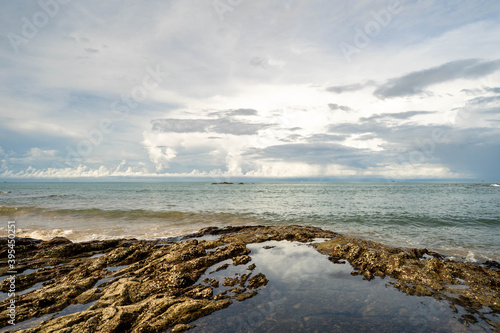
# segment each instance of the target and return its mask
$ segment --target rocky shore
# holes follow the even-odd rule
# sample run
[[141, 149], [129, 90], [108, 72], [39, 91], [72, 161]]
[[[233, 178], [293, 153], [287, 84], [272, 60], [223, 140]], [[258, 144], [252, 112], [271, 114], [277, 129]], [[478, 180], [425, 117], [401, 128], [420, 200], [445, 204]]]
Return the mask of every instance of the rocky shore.
[[[327, 256], [332, 265], [347, 262], [353, 266], [352, 275], [361, 275], [367, 280], [389, 277], [394, 288], [414, 297], [429, 297], [445, 301], [456, 313], [458, 308], [467, 310], [459, 319], [464, 327], [474, 326], [478, 321], [486, 322], [492, 331], [500, 330], [500, 323], [484, 315], [484, 308], [496, 317], [500, 312], [500, 273], [498, 263], [490, 262], [479, 264], [449, 260], [441, 255], [424, 249], [396, 248], [311, 227], [290, 226], [282, 227], [247, 226], [249, 227], [207, 228], [197, 233], [175, 239], [148, 241], [130, 239], [74, 243], [64, 238], [43, 241], [31, 239], [16, 239], [17, 274], [15, 279], [16, 297], [16, 326], [9, 325], [9, 299], [5, 294], [0, 305], [0, 328], [16, 329], [25, 328], [23, 332], [183, 332], [193, 328], [193, 321], [256, 296], [271, 282], [253, 261], [247, 245], [272, 241], [311, 242], [318, 252]], [[11, 283], [7, 273], [7, 240], [2, 238], [0, 276], [4, 277], [0, 284], [0, 291], [7, 293]], [[213, 279], [210, 274], [216, 272], [228, 272], [222, 279]], [[236, 266], [243, 268], [243, 272], [233, 273], [230, 268]]]

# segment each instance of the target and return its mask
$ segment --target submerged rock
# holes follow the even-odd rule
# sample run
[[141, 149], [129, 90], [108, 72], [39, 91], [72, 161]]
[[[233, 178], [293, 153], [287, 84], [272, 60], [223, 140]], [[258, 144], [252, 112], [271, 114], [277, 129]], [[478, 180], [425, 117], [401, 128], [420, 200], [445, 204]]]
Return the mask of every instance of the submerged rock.
[[[354, 274], [362, 274], [367, 281], [377, 277], [390, 276], [397, 280], [394, 287], [410, 295], [431, 296], [448, 300], [451, 305], [459, 304], [475, 315], [463, 315], [461, 319], [470, 325], [480, 315], [479, 309], [484, 306], [496, 313], [500, 311], [500, 272], [492, 265], [486, 267], [464, 262], [445, 261], [439, 255], [423, 249], [407, 249], [390, 247], [377, 243], [344, 236], [317, 228], [296, 226], [276, 227], [251, 226], [228, 228], [206, 228], [195, 234], [187, 236], [177, 243], [167, 244], [156, 241], [120, 240], [73, 243], [66, 239], [58, 238], [48, 242], [20, 239], [19, 268], [37, 270], [16, 278], [16, 293], [43, 282], [40, 289], [16, 297], [16, 323], [49, 315], [48, 319], [24, 332], [156, 332], [184, 332], [194, 326], [189, 324], [201, 317], [256, 296], [271, 281], [261, 273], [255, 263], [243, 268], [244, 273], [233, 273], [236, 266], [248, 264], [252, 259], [247, 244], [264, 242], [272, 240], [310, 242], [317, 238], [330, 239], [313, 245], [319, 252], [329, 256], [330, 261], [340, 263], [347, 261], [355, 267]], [[0, 327], [8, 326], [7, 298], [1, 304]], [[195, 239], [206, 235], [218, 235], [219, 239], [207, 241]], [[77, 312], [66, 311], [76, 304], [87, 307]], [[8, 290], [9, 282], [6, 278], [0, 285], [2, 292]], [[215, 271], [225, 277], [220, 281], [210, 277]], [[494, 328], [498, 323], [486, 318]], [[69, 314], [56, 316], [63, 309]], [[8, 270], [4, 261], [0, 269]]]

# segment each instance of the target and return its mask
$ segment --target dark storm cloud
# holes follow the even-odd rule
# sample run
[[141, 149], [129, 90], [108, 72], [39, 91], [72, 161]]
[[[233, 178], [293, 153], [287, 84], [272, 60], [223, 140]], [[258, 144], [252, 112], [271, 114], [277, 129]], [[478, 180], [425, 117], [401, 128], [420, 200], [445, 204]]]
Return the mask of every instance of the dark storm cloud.
[[499, 179], [498, 166], [500, 163], [500, 144], [497, 139], [497, 142], [488, 143], [480, 142], [469, 143], [467, 142], [453, 142], [436, 146], [435, 154], [443, 164], [448, 166], [452, 171], [469, 173], [476, 177], [480, 177], [484, 179], [496, 180]]
[[328, 129], [330, 133], [349, 135], [362, 135], [356, 139], [359, 140], [369, 140], [378, 138], [388, 142], [384, 145], [388, 145], [392, 147], [397, 146], [401, 148], [409, 147], [419, 140], [423, 140], [432, 137], [434, 132], [445, 133], [451, 133], [454, 131], [453, 127], [444, 125], [418, 125], [408, 124], [393, 126], [389, 126], [388, 124], [379, 122], [365, 122], [356, 124], [349, 123], [330, 125]]
[[335, 104], [331, 103], [332, 104], [328, 104], [328, 105], [331, 110], [336, 110], [349, 111], [353, 110], [350, 107], [342, 105]]
[[[487, 179], [498, 178], [498, 166], [500, 162], [500, 129], [491, 127], [459, 128], [447, 125], [419, 125], [407, 124], [392, 126], [378, 122], [364, 122], [366, 123], [353, 124], [349, 123], [329, 125], [329, 133], [341, 133], [346, 135], [353, 134], [358, 135], [357, 140], [383, 139], [384, 143], [380, 145], [385, 150], [381, 152], [363, 153], [371, 158], [382, 158], [385, 163], [392, 161], [408, 165], [416, 163], [437, 163], [447, 167], [451, 172], [467, 174], [473, 177], [483, 177]], [[351, 163], [368, 163], [364, 166], [368, 166], [373, 162], [355, 155]], [[499, 114], [500, 110], [496, 108], [483, 111], [492, 114]], [[345, 161], [350, 155], [346, 155], [343, 159]]]
[[439, 66], [423, 70], [410, 73], [400, 77], [391, 79], [384, 84], [380, 86], [375, 90], [374, 95], [381, 99], [388, 98], [409, 96], [424, 93], [426, 88], [431, 85], [449, 81], [462, 78], [475, 79], [490, 74], [500, 69], [500, 60], [490, 61], [485, 61], [477, 59], [466, 59], [449, 62]]
[[152, 121], [152, 130], [162, 132], [190, 133], [197, 132], [202, 132], [239, 135], [254, 135], [260, 130], [270, 127], [272, 125], [259, 123], [251, 123], [235, 120], [228, 118], [220, 118], [218, 119], [158, 119]]
[[393, 113], [379, 114], [368, 117], [363, 117], [359, 119], [362, 121], [373, 121], [390, 118], [395, 119], [401, 120], [408, 119], [414, 116], [418, 115], [431, 114], [436, 113], [436, 111], [405, 111], [407, 112]]
[[329, 164], [333, 163], [360, 168], [365, 168], [371, 166], [375, 166], [383, 160], [383, 153], [379, 154], [367, 149], [361, 149], [349, 147], [340, 144], [330, 143], [298, 143], [294, 144], [287, 144], [270, 146], [262, 149], [251, 148], [244, 154], [251, 158], [277, 160], [281, 160], [293, 162], [304, 162], [314, 164]]
[[[497, 151], [500, 151], [500, 130], [496, 128], [484, 127], [480, 127], [463, 129], [441, 126], [415, 126], [413, 129], [408, 127], [402, 127], [392, 132], [387, 132], [383, 134], [387, 140], [392, 140], [394, 147], [400, 147], [405, 152], [399, 155], [399, 160], [412, 162], [412, 156], [424, 162], [436, 162], [449, 168], [451, 172], [467, 174], [473, 177], [483, 177], [486, 179], [498, 179], [498, 166], [500, 162], [500, 156]], [[438, 131], [441, 133], [442, 140], [438, 140], [434, 134]]]

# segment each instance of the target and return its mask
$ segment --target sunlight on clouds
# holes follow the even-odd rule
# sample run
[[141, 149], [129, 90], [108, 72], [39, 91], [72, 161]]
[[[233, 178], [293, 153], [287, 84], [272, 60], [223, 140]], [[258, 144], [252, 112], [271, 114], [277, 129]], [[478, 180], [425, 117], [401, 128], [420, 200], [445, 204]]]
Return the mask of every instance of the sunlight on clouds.
[[[4, 62], [0, 98], [1, 176], [11, 178], [148, 177], [369, 177], [432, 178], [478, 177], [484, 173], [483, 165], [494, 164], [500, 142], [498, 133], [500, 84], [499, 3], [492, 1], [451, 5], [443, 2], [405, 2], [402, 10], [347, 63], [338, 45], [342, 42], [355, 43], [356, 28], [363, 28], [372, 15], [386, 7], [388, 2], [297, 1], [275, 2], [257, 1], [243, 3], [221, 19], [211, 2], [174, 2], [152, 1], [147, 6], [109, 2], [83, 2], [70, 5], [15, 54], [7, 42], [0, 50]], [[5, 4], [6, 19], [0, 25], [6, 31], [19, 31], [19, 18], [31, 16], [32, 5]], [[431, 133], [438, 129], [446, 132], [447, 140], [431, 142], [433, 149], [426, 152], [418, 163], [406, 163], [408, 155], [419, 150], [419, 143], [433, 141]], [[96, 131], [103, 119], [110, 119], [114, 128], [95, 144], [89, 143], [89, 131]], [[147, 68], [155, 68], [155, 83]], [[470, 155], [464, 156], [462, 147], [469, 147]], [[144, 91], [145, 82], [156, 87]], [[90, 145], [85, 153], [75, 153]]]
[[350, 138], [346, 139], [343, 143], [345, 146], [352, 147], [360, 149], [369, 149], [373, 151], [381, 151], [385, 149], [381, 146], [384, 144], [388, 142], [378, 138], [368, 140], [364, 139], [360, 140], [357, 140], [363, 136], [364, 135], [352, 135]]

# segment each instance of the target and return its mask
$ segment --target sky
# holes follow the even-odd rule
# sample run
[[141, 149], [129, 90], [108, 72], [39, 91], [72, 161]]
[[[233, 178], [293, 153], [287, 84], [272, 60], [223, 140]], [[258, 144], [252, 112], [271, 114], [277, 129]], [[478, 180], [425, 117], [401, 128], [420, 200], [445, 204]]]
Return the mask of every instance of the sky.
[[500, 2], [496, 0], [387, 0], [354, 1], [336, 0], [191, 0], [113, 1], [42, 0], [38, 1], [0, 1], [0, 180], [88, 179], [237, 179], [252, 178], [275, 179], [463, 179], [500, 181]]

